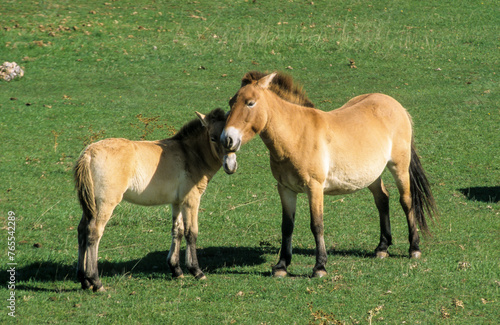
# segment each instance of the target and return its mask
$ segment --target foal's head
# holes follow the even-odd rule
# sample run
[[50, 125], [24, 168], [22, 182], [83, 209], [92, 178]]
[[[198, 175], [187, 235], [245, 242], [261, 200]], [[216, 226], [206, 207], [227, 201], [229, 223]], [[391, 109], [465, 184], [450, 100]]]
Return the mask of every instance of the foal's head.
[[314, 107], [300, 87], [295, 84], [290, 76], [279, 73], [272, 73], [267, 75], [263, 73], [253, 71], [248, 73], [243, 77], [241, 87], [229, 102], [230, 110], [226, 125], [221, 137], [221, 142], [229, 152], [235, 152], [239, 150], [241, 145], [247, 142], [264, 129], [268, 119], [268, 108], [273, 97], [272, 93], [291, 103], [303, 106]]
[[236, 155], [229, 153], [221, 143], [221, 135], [223, 131], [227, 117], [227, 114], [221, 109], [216, 109], [205, 115], [196, 111], [196, 113], [203, 129], [205, 129], [210, 141], [210, 148], [213, 156], [218, 157], [219, 161], [223, 162], [223, 165], [226, 173], [230, 174], [235, 172], [237, 167]]

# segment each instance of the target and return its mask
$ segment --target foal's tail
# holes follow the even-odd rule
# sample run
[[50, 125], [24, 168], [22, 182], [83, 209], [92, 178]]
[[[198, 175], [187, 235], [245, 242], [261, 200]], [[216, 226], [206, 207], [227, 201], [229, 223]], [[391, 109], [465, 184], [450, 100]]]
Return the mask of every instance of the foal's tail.
[[96, 210], [95, 198], [94, 193], [94, 186], [90, 170], [90, 156], [84, 151], [78, 160], [74, 168], [74, 173], [75, 187], [77, 191], [79, 200], [84, 214], [88, 218], [95, 216]]
[[431, 191], [429, 182], [422, 167], [420, 160], [415, 149], [415, 146], [412, 139], [411, 154], [411, 159], [409, 171], [410, 173], [410, 189], [412, 197], [412, 208], [414, 212], [414, 215], [418, 222], [420, 227], [424, 232], [429, 233], [427, 223], [425, 217], [426, 212], [431, 219], [437, 216], [437, 207], [433, 195]]

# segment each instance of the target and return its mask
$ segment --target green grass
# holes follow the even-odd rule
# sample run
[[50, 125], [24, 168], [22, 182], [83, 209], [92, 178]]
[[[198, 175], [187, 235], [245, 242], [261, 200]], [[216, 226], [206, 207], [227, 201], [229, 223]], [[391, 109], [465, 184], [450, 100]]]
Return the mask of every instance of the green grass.
[[[0, 6], [0, 61], [16, 61], [26, 70], [23, 79], [0, 83], [0, 135], [3, 139], [0, 158], [1, 288], [1, 324], [14, 322], [8, 314], [8, 210], [16, 213], [16, 313], [19, 323], [299, 324], [342, 323], [351, 324], [383, 323], [394, 324], [495, 324], [500, 317], [500, 209], [498, 205], [500, 180], [498, 14], [494, 1], [389, 1], [384, 3], [360, 1], [142, 1], [5, 1]], [[274, 180], [269, 169], [266, 149], [258, 138], [247, 144], [238, 155], [239, 169], [234, 176], [218, 172], [204, 195], [200, 214], [199, 261], [209, 280], [203, 283], [190, 277], [173, 281], [166, 262], [170, 240], [170, 209], [166, 207], [137, 207], [124, 202], [118, 206], [101, 242], [99, 267], [107, 293], [99, 294], [81, 291], [76, 281], [77, 227], [81, 213], [73, 187], [71, 167], [86, 143], [105, 137], [160, 139], [195, 117], [194, 111], [207, 112], [216, 107], [228, 108], [227, 101], [238, 89], [242, 75], [249, 70], [287, 71], [299, 82], [319, 109], [330, 110], [365, 92], [383, 92], [396, 98], [409, 110], [414, 120], [416, 143], [442, 215], [431, 227], [434, 237], [422, 239], [423, 258], [417, 261], [407, 260], [407, 227], [392, 180], [385, 175], [392, 199], [391, 210], [394, 242], [387, 260], [369, 258], [378, 241], [379, 232], [375, 206], [368, 191], [325, 199], [325, 234], [329, 257], [327, 278], [309, 279], [314, 261], [314, 240], [310, 233], [307, 200], [299, 195], [291, 277], [276, 280], [269, 276], [272, 264], [277, 261], [280, 239], [281, 210]], [[148, 130], [138, 116], [155, 119]]]

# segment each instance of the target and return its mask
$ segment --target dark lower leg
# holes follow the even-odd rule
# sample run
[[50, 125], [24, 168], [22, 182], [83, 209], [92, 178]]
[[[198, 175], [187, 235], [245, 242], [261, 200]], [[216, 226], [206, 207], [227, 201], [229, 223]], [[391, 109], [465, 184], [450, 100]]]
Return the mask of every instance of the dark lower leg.
[[418, 258], [421, 256], [421, 252], [419, 246], [420, 241], [414, 216], [414, 212], [411, 208], [411, 198], [406, 198], [402, 196], [400, 201], [403, 208], [407, 217], [408, 228], [409, 230], [409, 235], [408, 239], [410, 244], [409, 253], [411, 258]]
[[292, 257], [292, 237], [294, 226], [294, 221], [293, 223], [294, 216], [289, 216], [284, 213], [282, 217], [282, 239], [280, 255], [279, 261], [274, 267], [273, 265], [272, 271], [274, 276], [282, 276], [286, 275], [287, 271], [287, 267], [290, 265]]
[[273, 276], [281, 277], [287, 275], [287, 267], [290, 265], [292, 257], [292, 238], [294, 227], [297, 194], [289, 189], [278, 183], [278, 193], [279, 191], [282, 207], [282, 224], [281, 228], [282, 236], [281, 248], [279, 261], [272, 269]]
[[167, 259], [167, 262], [172, 273], [173, 277], [183, 277], [183, 272], [180, 266], [179, 260], [180, 248], [181, 242], [184, 235], [184, 227], [182, 217], [180, 214], [180, 211], [178, 207], [174, 205], [172, 208], [173, 209], [172, 224], [172, 241]]

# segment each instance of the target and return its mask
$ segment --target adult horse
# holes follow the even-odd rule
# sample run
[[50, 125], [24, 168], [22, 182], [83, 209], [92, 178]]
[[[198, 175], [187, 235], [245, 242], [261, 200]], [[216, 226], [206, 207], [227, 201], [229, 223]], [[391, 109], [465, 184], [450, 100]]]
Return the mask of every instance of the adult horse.
[[273, 267], [273, 276], [285, 276], [292, 257], [292, 237], [296, 208], [297, 193], [306, 193], [309, 201], [311, 222], [310, 226], [316, 242], [316, 260], [312, 276], [322, 277], [326, 274], [327, 253], [325, 248], [323, 218], [323, 196], [353, 193], [367, 187], [373, 194], [380, 218], [380, 242], [375, 250], [376, 256], [383, 258], [389, 255], [387, 251], [392, 241], [389, 216], [389, 197], [381, 178], [382, 171], [388, 166], [396, 182], [400, 195], [400, 202], [406, 215], [409, 231], [410, 257], [417, 258], [421, 256], [416, 221], [422, 230], [427, 231], [425, 213], [432, 217], [435, 210], [435, 203], [427, 180], [414, 147], [412, 123], [409, 113], [394, 99], [384, 94], [367, 94], [353, 98], [340, 108], [327, 112], [315, 109], [302, 90], [294, 84], [289, 76], [273, 73], [268, 75], [258, 72], [249, 72], [243, 77], [241, 87], [230, 101], [230, 112], [220, 140], [229, 152], [235, 152], [258, 133], [270, 152], [270, 164], [273, 175], [278, 182], [278, 190], [282, 205], [282, 242], [279, 262]]
[[118, 138], [106, 139], [89, 145], [80, 156], [74, 168], [74, 176], [79, 199], [83, 213], [78, 229], [79, 254], [77, 275], [83, 289], [93, 288], [94, 292], [104, 290], [98, 274], [98, 247], [106, 224], [110, 218], [114, 209], [123, 199], [132, 203], [146, 206], [172, 204], [172, 241], [167, 260], [174, 277], [182, 277], [183, 273], [179, 265], [179, 254], [181, 241], [184, 235], [187, 243], [186, 254], [186, 262], [189, 272], [198, 279], [206, 278], [198, 264], [196, 252], [196, 242], [198, 234], [198, 210], [201, 196], [204, 192], [209, 181], [221, 167], [225, 151], [220, 143], [220, 136], [226, 120], [226, 115], [222, 109], [216, 109], [205, 115], [197, 113], [198, 118], [183, 126], [177, 134], [170, 138], [157, 141], [134, 141]]

